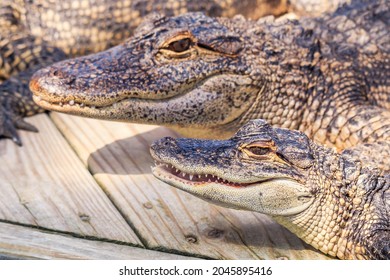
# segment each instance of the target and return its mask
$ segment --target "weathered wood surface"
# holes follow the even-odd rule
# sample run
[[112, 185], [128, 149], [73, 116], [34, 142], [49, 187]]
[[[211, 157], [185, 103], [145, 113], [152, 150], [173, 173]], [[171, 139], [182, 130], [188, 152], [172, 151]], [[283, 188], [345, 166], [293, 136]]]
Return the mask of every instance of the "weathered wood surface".
[[155, 259], [175, 260], [178, 259], [191, 259], [191, 258], [179, 255], [155, 251], [107, 242], [88, 240], [61, 234], [48, 233], [41, 230], [3, 223], [0, 223], [0, 259], [3, 254], [3, 258], [30, 259], [107, 259], [114, 260], [123, 259], [132, 260]]
[[139, 239], [102, 190], [76, 155], [67, 142], [53, 124], [46, 114], [41, 114], [28, 120], [39, 129], [41, 133], [34, 133], [20, 132], [24, 145], [21, 149], [9, 140], [0, 140], [0, 220], [35, 226], [63, 232], [69, 232], [82, 236], [89, 236], [141, 245]]
[[300, 259], [326, 259], [327, 257], [316, 251], [285, 229], [264, 215], [226, 209], [214, 206], [190, 195], [175, 189], [155, 179], [151, 173], [150, 167], [153, 163], [149, 153], [149, 145], [155, 140], [163, 136], [174, 135], [170, 130], [160, 127], [108, 122], [70, 116], [62, 114], [53, 113], [51, 117], [75, 150], [84, 163], [127, 221], [135, 228], [140, 237], [148, 248], [162, 248], [203, 256], [220, 259], [275, 259], [279, 258]]

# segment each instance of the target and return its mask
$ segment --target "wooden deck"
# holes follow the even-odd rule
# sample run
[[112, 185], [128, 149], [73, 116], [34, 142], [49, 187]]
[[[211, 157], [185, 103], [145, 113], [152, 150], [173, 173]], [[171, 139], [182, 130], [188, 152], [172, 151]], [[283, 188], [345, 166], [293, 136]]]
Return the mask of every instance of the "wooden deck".
[[150, 167], [153, 163], [149, 153], [149, 145], [155, 140], [167, 135], [176, 136], [172, 131], [161, 127], [108, 122], [53, 113], [49, 115], [41, 114], [27, 120], [39, 128], [40, 133], [21, 132], [24, 147], [18, 147], [9, 140], [0, 140], [0, 258], [21, 259], [182, 259], [199, 258], [226, 259], [328, 259], [324, 256], [264, 215], [222, 208], [210, 204], [158, 181], [151, 173]]

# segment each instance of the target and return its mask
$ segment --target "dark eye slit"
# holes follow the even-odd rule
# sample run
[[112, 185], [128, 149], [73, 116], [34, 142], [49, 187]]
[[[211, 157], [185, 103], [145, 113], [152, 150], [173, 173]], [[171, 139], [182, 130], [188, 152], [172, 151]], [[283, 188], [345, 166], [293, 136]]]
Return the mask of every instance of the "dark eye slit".
[[249, 147], [248, 149], [254, 154], [259, 156], [268, 154], [270, 151], [270, 149], [266, 147]]
[[178, 53], [186, 51], [192, 46], [192, 42], [189, 38], [185, 38], [177, 41], [175, 41], [169, 44], [168, 49], [170, 50]]

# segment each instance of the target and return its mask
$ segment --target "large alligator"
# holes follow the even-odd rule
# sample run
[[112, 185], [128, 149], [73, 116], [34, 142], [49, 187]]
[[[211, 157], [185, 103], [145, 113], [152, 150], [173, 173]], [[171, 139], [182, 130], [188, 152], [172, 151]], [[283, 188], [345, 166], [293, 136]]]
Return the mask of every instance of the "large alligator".
[[199, 0], [195, 1], [187, 0], [97, 0], [93, 1], [75, 0], [52, 1], [44, 0], [0, 0], [0, 137], [10, 138], [20, 145], [21, 141], [16, 130], [17, 128], [37, 131], [34, 127], [23, 121], [23, 117], [32, 115], [44, 111], [31, 101], [31, 93], [28, 88], [28, 82], [33, 72], [38, 69], [60, 60], [71, 57], [101, 51], [118, 44], [130, 36], [145, 16], [156, 11], [169, 16], [179, 15], [188, 11], [200, 11], [212, 16], [223, 16], [230, 17], [236, 14], [242, 14], [249, 18], [257, 18], [269, 14], [280, 15], [289, 11], [301, 13], [305, 11], [314, 14], [334, 9], [337, 3], [347, 0], [332, 0], [322, 1], [320, 5], [312, 0], [253, 0], [249, 1], [233, 0]]
[[[201, 198], [223, 206], [237, 209], [255, 211], [269, 215], [309, 244], [327, 254], [343, 259], [390, 259], [390, 169], [388, 160], [390, 156], [390, 142], [381, 142], [359, 146], [345, 150], [341, 154], [313, 142], [301, 132], [278, 128], [273, 128], [263, 120], [252, 120], [241, 128], [230, 140], [208, 140], [163, 138], [151, 146], [151, 153], [156, 162], [153, 172], [156, 177], [167, 183]], [[382, 151], [381, 157], [372, 158], [371, 150]]]
[[384, 0], [373, 1], [361, 0], [341, 7], [334, 12], [317, 17], [291, 21], [277, 21], [267, 18], [256, 21], [247, 20], [242, 17], [228, 18], [210, 18], [201, 13], [190, 13], [176, 17], [153, 16], [148, 18], [135, 32], [134, 36], [118, 46], [103, 52], [60, 62], [39, 71], [34, 75], [30, 84], [36, 103], [46, 109], [89, 117], [169, 126], [186, 136], [213, 138], [227, 138], [250, 119], [261, 118], [276, 126], [300, 130], [316, 141], [341, 150], [365, 142], [374, 142], [390, 138], [390, 70], [390, 15], [389, 2]]

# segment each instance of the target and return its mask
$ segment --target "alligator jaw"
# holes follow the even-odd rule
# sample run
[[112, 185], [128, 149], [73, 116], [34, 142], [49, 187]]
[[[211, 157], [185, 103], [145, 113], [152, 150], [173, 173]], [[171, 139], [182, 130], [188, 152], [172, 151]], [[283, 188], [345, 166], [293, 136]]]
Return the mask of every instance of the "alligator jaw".
[[[168, 163], [163, 163], [157, 162], [155, 167], [152, 167], [153, 175], [162, 181], [179, 189], [189, 193], [209, 202], [225, 207], [242, 210], [254, 211], [275, 216], [290, 216], [300, 213], [309, 207], [313, 201], [313, 197], [305, 191], [302, 190], [302, 186], [293, 180], [286, 178], [258, 178], [256, 181], [244, 183], [230, 181], [215, 175], [204, 173], [185, 172]], [[300, 197], [305, 197], [305, 202], [294, 203], [294, 200], [300, 200]], [[276, 201], [281, 199], [283, 205]]]
[[224, 185], [228, 187], [234, 187], [238, 188], [245, 187], [249, 186], [253, 184], [260, 183], [260, 181], [254, 182], [253, 183], [233, 182], [216, 175], [212, 174], [203, 173], [187, 172], [183, 171], [168, 163], [164, 163], [156, 161], [155, 165], [152, 169], [153, 174], [158, 178], [163, 181], [169, 181], [176, 182], [177, 185], [189, 185], [197, 187], [205, 186], [209, 184], [217, 184]]
[[100, 119], [107, 119], [119, 121], [128, 121], [124, 114], [120, 114], [120, 112], [126, 113], [126, 108], [131, 104], [137, 104], [137, 102], [132, 100], [132, 98], [125, 99], [114, 103], [102, 106], [88, 105], [84, 103], [79, 103], [73, 100], [63, 103], [62, 102], [54, 103], [49, 102], [43, 99], [39, 96], [33, 95], [34, 102], [42, 108], [47, 110], [76, 115], [86, 117]]
[[65, 113], [69, 113], [78, 115], [83, 116], [97, 118], [103, 113], [108, 113], [111, 111], [123, 106], [127, 102], [131, 102], [129, 98], [117, 101], [113, 100], [113, 102], [108, 104], [100, 105], [93, 105], [82, 103], [72, 99], [66, 102], [51, 102], [42, 98], [41, 96], [37, 95], [33, 95], [33, 99], [35, 103], [44, 109], [54, 111]]

